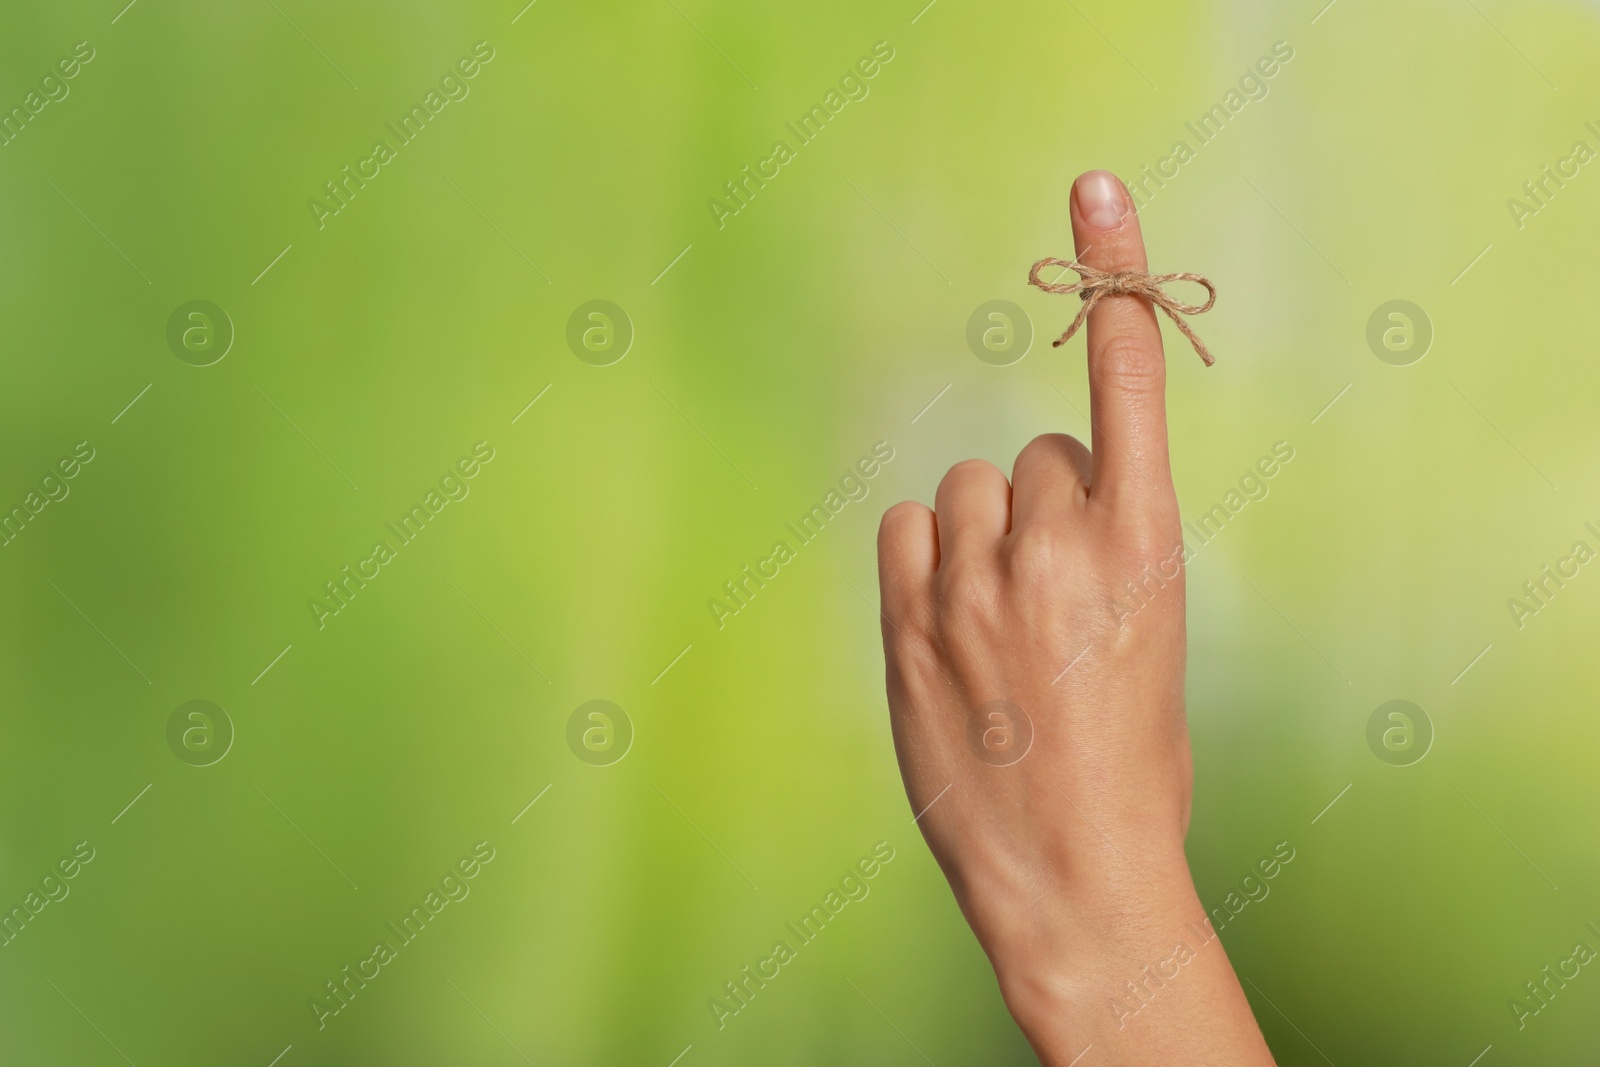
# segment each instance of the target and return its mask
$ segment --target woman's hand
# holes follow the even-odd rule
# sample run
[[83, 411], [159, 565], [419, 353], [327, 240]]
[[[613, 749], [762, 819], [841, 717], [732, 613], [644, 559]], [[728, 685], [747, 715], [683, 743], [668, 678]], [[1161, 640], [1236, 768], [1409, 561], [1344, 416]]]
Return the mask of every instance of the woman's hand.
[[[882, 519], [879, 552], [888, 694], [899, 763], [917, 822], [995, 970], [1008, 1006], [1045, 1064], [1228, 1064], [1272, 1063], [1235, 977], [1195, 895], [1182, 847], [1191, 807], [1192, 769], [1184, 708], [1185, 608], [1180, 521], [1169, 465], [1164, 406], [1165, 361], [1154, 310], [1138, 297], [1113, 296], [1095, 306], [1087, 325], [1093, 451], [1066, 434], [1038, 436], [1017, 457], [1011, 479], [982, 459], [956, 464], [938, 487], [933, 511], [918, 503], [897, 504]], [[1074, 185], [1070, 214], [1079, 261], [1109, 271], [1147, 269], [1139, 224], [1123, 185], [1108, 172], [1085, 173]]]

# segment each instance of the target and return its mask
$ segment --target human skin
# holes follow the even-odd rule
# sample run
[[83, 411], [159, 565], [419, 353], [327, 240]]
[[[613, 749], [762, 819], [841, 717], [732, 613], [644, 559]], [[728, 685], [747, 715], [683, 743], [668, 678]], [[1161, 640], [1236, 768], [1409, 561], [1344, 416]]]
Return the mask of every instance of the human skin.
[[[1170, 470], [1164, 405], [1165, 361], [1154, 309], [1142, 297], [1103, 297], [1087, 319], [1092, 450], [1068, 435], [1040, 435], [1018, 454], [1011, 478], [983, 459], [960, 462], [940, 481], [933, 509], [910, 501], [888, 509], [879, 532], [879, 562], [888, 698], [899, 765], [917, 823], [991, 963], [1006, 1005], [1046, 1067], [1173, 1064], [1254, 1067], [1273, 1063], [1244, 994], [1194, 889], [1183, 846], [1189, 820], [1193, 773], [1184, 707], [1185, 607], [1179, 514]], [[1078, 260], [1104, 271], [1147, 270], [1139, 221], [1120, 180], [1096, 170], [1074, 182], [1070, 212]], [[1019, 760], [1023, 723], [987, 715], [998, 699], [1023, 709], [1034, 736]], [[1142, 607], [1124, 589], [1148, 572], [1173, 578], [1146, 583]]]

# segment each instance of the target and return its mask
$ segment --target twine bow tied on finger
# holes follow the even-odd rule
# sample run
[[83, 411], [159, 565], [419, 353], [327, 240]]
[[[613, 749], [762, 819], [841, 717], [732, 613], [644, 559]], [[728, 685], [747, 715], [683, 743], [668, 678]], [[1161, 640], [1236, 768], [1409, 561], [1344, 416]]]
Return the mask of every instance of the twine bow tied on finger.
[[[1213, 307], [1217, 298], [1216, 289], [1208, 279], [1200, 275], [1187, 272], [1156, 274], [1140, 271], [1105, 272], [1076, 261], [1047, 257], [1036, 262], [1030, 271], [1029, 282], [1043, 291], [1061, 294], [1077, 293], [1083, 302], [1075, 319], [1053, 346], [1059, 347], [1076, 333], [1096, 304], [1106, 296], [1132, 295], [1145, 298], [1171, 318], [1208, 367], [1216, 361], [1204, 343], [1181, 316], [1203, 314]], [[1192, 305], [1175, 300], [1164, 291], [1162, 285], [1179, 280], [1197, 283], [1208, 291], [1210, 297], [1204, 305]], [[1080, 275], [1080, 280], [1070, 284], [1044, 282], [1038, 275], [1042, 268], [1053, 265], [1072, 269]]]

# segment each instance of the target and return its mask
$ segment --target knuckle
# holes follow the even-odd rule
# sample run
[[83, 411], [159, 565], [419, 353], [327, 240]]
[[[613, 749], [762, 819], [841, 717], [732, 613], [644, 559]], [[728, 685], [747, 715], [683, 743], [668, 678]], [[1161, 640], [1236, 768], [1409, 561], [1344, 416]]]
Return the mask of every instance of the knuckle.
[[993, 563], [957, 560], [941, 570], [940, 597], [940, 615], [947, 624], [958, 629], [987, 618], [997, 613], [1001, 589], [1000, 577]]
[[969, 459], [958, 462], [949, 469], [941, 483], [941, 489], [955, 490], [995, 478], [1004, 479], [1004, 475], [989, 461], [981, 459]]
[[1062, 433], [1046, 433], [1033, 438], [1019, 453], [1019, 463], [1030, 463], [1045, 460], [1070, 459], [1075, 452], [1086, 449], [1082, 442], [1071, 435]]
[[1019, 453], [1014, 466], [1014, 478], [1018, 480], [1042, 479], [1052, 481], [1062, 477], [1086, 487], [1090, 477], [1092, 460], [1089, 448], [1071, 434], [1049, 433], [1034, 438]]
[[1013, 563], [1023, 575], [1049, 574], [1061, 568], [1073, 542], [1067, 532], [1055, 525], [1042, 522], [1028, 522], [1018, 526], [1013, 532], [1012, 553]]
[[1126, 577], [1131, 577], [1142, 583], [1164, 584], [1182, 580], [1187, 554], [1182, 538], [1169, 541], [1155, 538], [1141, 538], [1124, 545], [1117, 565]]
[[1185, 547], [1185, 533], [1177, 510], [1175, 498], [1167, 499], [1159, 498], [1149, 501], [1136, 510], [1112, 522], [1109, 529], [1109, 543], [1124, 562], [1152, 563], [1169, 558], [1175, 552], [1183, 556]]
[[880, 521], [879, 534], [880, 550], [887, 545], [891, 544], [898, 535], [914, 531], [920, 525], [926, 525], [925, 515], [927, 508], [917, 501], [902, 501], [887, 508]]
[[1157, 392], [1163, 387], [1165, 379], [1165, 361], [1159, 343], [1153, 345], [1131, 334], [1116, 334], [1106, 340], [1097, 353], [1097, 358], [1090, 363], [1090, 373], [1099, 383], [1132, 392], [1144, 393]]

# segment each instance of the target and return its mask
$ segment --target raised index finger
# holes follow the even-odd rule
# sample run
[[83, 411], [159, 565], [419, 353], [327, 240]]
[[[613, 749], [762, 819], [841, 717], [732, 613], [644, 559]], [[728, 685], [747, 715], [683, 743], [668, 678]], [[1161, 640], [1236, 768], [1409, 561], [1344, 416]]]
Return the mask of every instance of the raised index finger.
[[[1092, 495], [1117, 508], [1126, 503], [1149, 503], [1172, 493], [1164, 399], [1165, 361], [1155, 310], [1145, 298], [1131, 295], [1104, 296], [1091, 311], [1087, 324], [1088, 374], [1090, 384], [1093, 464]], [[1124, 184], [1104, 170], [1085, 173], [1073, 185], [1070, 209], [1075, 246], [1080, 262], [1107, 272], [1148, 269], [1139, 221]]]

